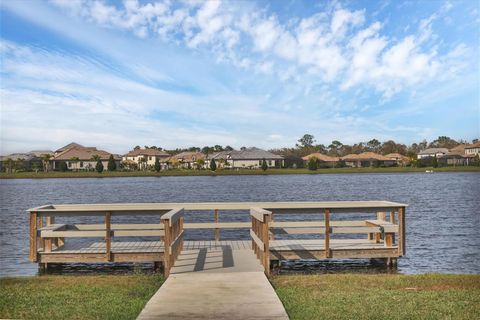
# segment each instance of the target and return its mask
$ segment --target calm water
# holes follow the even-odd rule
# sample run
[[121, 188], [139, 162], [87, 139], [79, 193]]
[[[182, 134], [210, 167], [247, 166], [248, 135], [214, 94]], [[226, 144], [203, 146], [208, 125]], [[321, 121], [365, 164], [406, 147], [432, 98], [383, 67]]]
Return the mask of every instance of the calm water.
[[[480, 225], [480, 173], [437, 173], [433, 174], [414, 173], [410, 174], [369, 174], [250, 176], [188, 177], [114, 178], [19, 180], [0, 180], [0, 275], [31, 275], [37, 273], [37, 265], [28, 261], [28, 224], [26, 208], [53, 203], [175, 202], [244, 201], [304, 201], [353, 200], [390, 200], [409, 204], [407, 211], [407, 255], [399, 260], [398, 271], [404, 273], [423, 273], [430, 272], [453, 273], [480, 273], [480, 238], [478, 232]], [[286, 265], [285, 270], [330, 269], [336, 263], [322, 265], [302, 262]], [[247, 221], [249, 215], [244, 212], [234, 212], [227, 214], [221, 213], [221, 221]], [[213, 213], [191, 213], [187, 214], [186, 221], [213, 221]], [[222, 239], [248, 238], [247, 232], [231, 231], [222, 231]], [[213, 238], [212, 231], [189, 231], [187, 238]], [[360, 268], [375, 269], [375, 264], [360, 264]], [[302, 215], [304, 219], [311, 219], [312, 215]]]

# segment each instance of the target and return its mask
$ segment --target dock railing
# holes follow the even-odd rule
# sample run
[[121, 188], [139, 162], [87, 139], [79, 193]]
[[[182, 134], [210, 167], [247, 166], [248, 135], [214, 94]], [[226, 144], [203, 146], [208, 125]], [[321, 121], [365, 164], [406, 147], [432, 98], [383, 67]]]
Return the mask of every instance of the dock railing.
[[252, 238], [252, 248], [254, 252], [264, 268], [265, 274], [268, 276], [270, 272], [270, 257], [269, 240], [270, 236], [269, 229], [269, 225], [272, 216], [272, 212], [259, 208], [251, 208], [250, 213], [252, 225], [251, 226], [250, 234]]
[[184, 220], [184, 208], [180, 209], [174, 209], [163, 215], [161, 219], [163, 223], [165, 232], [164, 243], [164, 271], [166, 278], [170, 274], [170, 270], [174, 265], [177, 258], [183, 248]]

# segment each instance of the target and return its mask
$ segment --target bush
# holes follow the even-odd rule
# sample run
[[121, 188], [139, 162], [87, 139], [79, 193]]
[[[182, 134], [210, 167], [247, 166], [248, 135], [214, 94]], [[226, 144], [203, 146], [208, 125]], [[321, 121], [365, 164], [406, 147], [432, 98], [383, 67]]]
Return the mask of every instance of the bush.
[[102, 173], [104, 169], [104, 167], [100, 159], [98, 160], [97, 161], [96, 166], [95, 168], [98, 173]]
[[63, 161], [59, 163], [59, 171], [66, 172], [68, 169], [66, 162], [63, 162]]
[[315, 157], [311, 157], [308, 162], [308, 169], [312, 171], [317, 170], [318, 167], [317, 160]]
[[215, 159], [212, 159], [210, 163], [210, 167], [211, 171], [216, 171], [217, 167], [216, 164]]
[[159, 172], [161, 170], [161, 166], [159, 160], [159, 159], [160, 158], [156, 157], [154, 168], [156, 172]]
[[113, 155], [110, 155], [108, 162], [107, 169], [108, 167], [108, 171], [115, 171], [116, 169], [116, 165]]
[[265, 157], [262, 161], [262, 163], [261, 167], [263, 171], [266, 171], [268, 168], [267, 161], [266, 163]]

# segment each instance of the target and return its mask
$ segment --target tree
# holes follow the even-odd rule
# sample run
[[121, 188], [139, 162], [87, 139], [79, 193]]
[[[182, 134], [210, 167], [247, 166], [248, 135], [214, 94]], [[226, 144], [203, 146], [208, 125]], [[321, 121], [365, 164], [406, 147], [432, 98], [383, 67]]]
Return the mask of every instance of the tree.
[[435, 168], [439, 167], [438, 166], [438, 161], [436, 156], [435, 154], [432, 162], [432, 166]]
[[304, 134], [303, 137], [298, 140], [299, 144], [296, 144], [297, 147], [305, 148], [308, 147], [312, 147], [315, 142], [314, 136], [309, 134]]
[[142, 148], [138, 145], [134, 147], [134, 150], [137, 150]]
[[227, 145], [224, 149], [226, 151], [233, 151], [234, 150], [231, 146]]
[[261, 167], [263, 171], [266, 171], [268, 168], [267, 162], [266, 162], [265, 158], [262, 159], [262, 163]]
[[7, 158], [5, 161], [5, 167], [6, 173], [12, 173], [12, 170], [14, 162], [11, 158]]
[[439, 136], [438, 138], [430, 143], [429, 147], [440, 148], [445, 148], [450, 149], [455, 147], [460, 144], [456, 141], [447, 136]]
[[154, 168], [156, 172], [158, 172], [162, 169], [161, 168], [160, 162], [158, 157], [156, 157]]
[[116, 164], [113, 156], [112, 153], [109, 157], [107, 167], [108, 171], [115, 171], [116, 169]]
[[102, 173], [104, 169], [104, 167], [100, 159], [98, 159], [96, 165], [96, 167], [95, 168], [98, 173]]
[[212, 159], [210, 163], [210, 167], [211, 171], [216, 171], [217, 167], [216, 164], [215, 159]]
[[41, 157], [43, 165], [44, 171], [44, 172], [48, 172], [49, 168], [49, 162], [52, 156], [51, 154], [42, 154]]
[[381, 145], [381, 144], [377, 139], [373, 139], [367, 142], [367, 146], [371, 151], [375, 152], [379, 152], [379, 148]]
[[203, 159], [197, 159], [196, 162], [197, 169], [201, 169], [203, 168], [205, 164], [205, 160]]
[[65, 161], [61, 161], [59, 164], [59, 170], [63, 172], [66, 172], [68, 169], [67, 165]]
[[308, 169], [312, 171], [317, 170], [318, 166], [317, 161], [318, 163], [318, 159], [314, 157], [310, 157], [308, 161]]
[[72, 163], [76, 163], [75, 164], [81, 160], [77, 157], [73, 157], [68, 160]]
[[213, 147], [214, 151], [219, 152], [223, 151], [224, 150], [222, 146], [220, 145], [216, 145]]

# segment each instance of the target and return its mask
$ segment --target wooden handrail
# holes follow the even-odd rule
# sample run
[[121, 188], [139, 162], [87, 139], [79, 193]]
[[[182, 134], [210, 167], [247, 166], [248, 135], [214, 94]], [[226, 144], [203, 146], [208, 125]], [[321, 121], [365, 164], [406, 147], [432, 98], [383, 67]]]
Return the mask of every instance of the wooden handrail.
[[164, 226], [165, 235], [164, 236], [164, 271], [165, 277], [168, 277], [171, 269], [175, 263], [178, 256], [183, 248], [183, 236], [184, 230], [183, 226], [184, 222], [184, 212], [183, 208], [179, 208], [170, 211], [162, 216], [161, 220]]
[[272, 213], [270, 211], [259, 208], [251, 208], [250, 211], [252, 226], [250, 232], [252, 239], [252, 247], [254, 251], [261, 263], [264, 268], [264, 271], [267, 276], [270, 274], [270, 261], [269, 238], [269, 225], [271, 218]]

